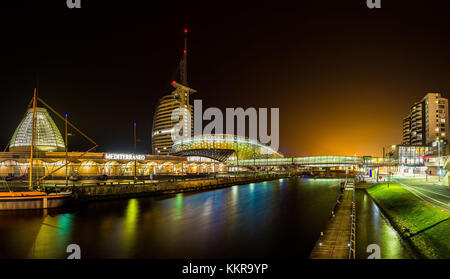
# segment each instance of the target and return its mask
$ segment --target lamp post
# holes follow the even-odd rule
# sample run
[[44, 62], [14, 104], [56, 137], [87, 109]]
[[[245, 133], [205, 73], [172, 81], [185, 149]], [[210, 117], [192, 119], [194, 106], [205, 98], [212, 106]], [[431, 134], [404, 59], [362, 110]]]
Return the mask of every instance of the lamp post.
[[237, 136], [235, 134], [235, 138], [236, 152], [236, 168], [235, 172], [237, 172], [237, 175], [235, 176], [238, 176], [239, 172], [238, 173], [239, 167], [239, 144]]
[[136, 160], [136, 122], [132, 123], [134, 124], [134, 182], [135, 184], [137, 179], [136, 172], [137, 163]]
[[441, 158], [440, 151], [442, 139], [441, 138], [438, 142], [438, 159], [437, 163], [438, 179], [440, 182], [441, 178]]
[[214, 157], [213, 165], [214, 179], [216, 179], [216, 175], [217, 171], [216, 166], [216, 153], [215, 138], [215, 133], [213, 136], [213, 159]]

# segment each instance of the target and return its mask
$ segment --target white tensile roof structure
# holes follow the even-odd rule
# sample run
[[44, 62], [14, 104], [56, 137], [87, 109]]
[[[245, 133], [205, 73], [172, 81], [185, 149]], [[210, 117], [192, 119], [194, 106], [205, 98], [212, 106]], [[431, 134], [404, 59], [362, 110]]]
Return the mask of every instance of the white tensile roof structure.
[[[39, 151], [65, 151], [65, 146], [64, 141], [55, 123], [46, 109], [42, 107], [37, 107], [35, 113], [35, 122], [34, 145], [34, 150]], [[15, 131], [9, 145], [9, 151], [30, 151], [31, 145], [32, 126], [33, 110], [30, 108]]]

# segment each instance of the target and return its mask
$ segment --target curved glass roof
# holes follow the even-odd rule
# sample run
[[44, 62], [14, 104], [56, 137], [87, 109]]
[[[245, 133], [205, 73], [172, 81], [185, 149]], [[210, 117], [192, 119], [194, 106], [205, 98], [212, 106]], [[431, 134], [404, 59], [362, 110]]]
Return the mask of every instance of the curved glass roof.
[[262, 144], [256, 140], [236, 135], [222, 134], [209, 134], [205, 135], [199, 135], [186, 139], [180, 140], [174, 143], [172, 147], [172, 153], [178, 153], [190, 150], [202, 150], [221, 149], [234, 150], [234, 155], [229, 158], [231, 159], [237, 156], [241, 159], [266, 158], [279, 158], [283, 157], [282, 155], [268, 146]]
[[[65, 145], [60, 132], [56, 126], [55, 123], [45, 108], [37, 107], [35, 113], [35, 128], [34, 147], [36, 151], [61, 151], [65, 150]], [[29, 108], [26, 114], [15, 131], [9, 145], [9, 151], [29, 151], [31, 147], [32, 121], [33, 110]]]

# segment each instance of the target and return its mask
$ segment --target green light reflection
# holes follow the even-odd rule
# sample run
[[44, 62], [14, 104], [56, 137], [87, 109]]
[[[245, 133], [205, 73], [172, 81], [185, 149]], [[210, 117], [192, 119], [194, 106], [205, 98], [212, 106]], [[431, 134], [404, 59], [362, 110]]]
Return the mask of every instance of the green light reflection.
[[125, 212], [125, 216], [123, 233], [123, 237], [125, 249], [128, 254], [133, 248], [135, 243], [136, 237], [138, 220], [139, 212], [139, 203], [137, 199], [130, 199], [126, 208]]
[[175, 220], [179, 220], [182, 219], [183, 215], [183, 194], [181, 193], [177, 193], [175, 199]]

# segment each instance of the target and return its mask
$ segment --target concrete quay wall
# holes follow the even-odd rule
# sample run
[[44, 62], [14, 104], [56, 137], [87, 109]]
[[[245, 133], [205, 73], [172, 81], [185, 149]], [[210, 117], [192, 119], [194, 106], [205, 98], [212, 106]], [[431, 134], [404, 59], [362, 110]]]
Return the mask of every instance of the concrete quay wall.
[[88, 186], [76, 186], [72, 188], [76, 202], [81, 202], [95, 200], [115, 199], [119, 198], [158, 195], [171, 194], [184, 192], [201, 191], [243, 184], [272, 180], [289, 176], [285, 174], [267, 174], [269, 175], [264, 175], [244, 177], [232, 177], [212, 179], [193, 180], [169, 182], [149, 183], [144, 184], [140, 183], [134, 184], [96, 185]]

